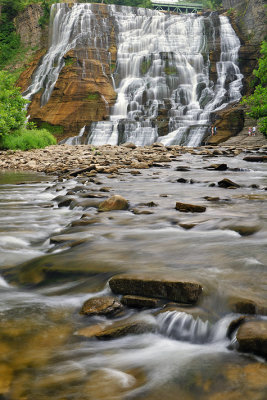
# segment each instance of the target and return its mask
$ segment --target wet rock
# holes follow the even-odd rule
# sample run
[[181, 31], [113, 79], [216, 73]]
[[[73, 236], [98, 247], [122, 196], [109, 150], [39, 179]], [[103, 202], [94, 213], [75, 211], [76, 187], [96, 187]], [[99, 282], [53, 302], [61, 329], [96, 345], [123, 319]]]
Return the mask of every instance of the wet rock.
[[186, 166], [179, 166], [175, 168], [175, 171], [190, 171], [190, 168]]
[[104, 340], [114, 339], [128, 335], [132, 335], [141, 334], [149, 332], [153, 332], [155, 329], [155, 322], [153, 317], [149, 317], [145, 319], [136, 319], [130, 318], [126, 320], [123, 320], [115, 322], [110, 325], [99, 324], [95, 326], [88, 327], [88, 329], [84, 328], [84, 329], [77, 332], [77, 334], [88, 337], [89, 338], [96, 337], [97, 339]]
[[109, 187], [102, 187], [101, 189], [100, 187], [100, 192], [109, 192], [111, 188]]
[[235, 297], [230, 299], [229, 304], [231, 310], [236, 313], [245, 314], [252, 314], [267, 315], [267, 304], [265, 304], [257, 300], [240, 297]]
[[144, 297], [140, 296], [126, 295], [124, 296], [123, 296], [121, 300], [122, 304], [123, 304], [129, 307], [138, 308], [155, 308], [159, 306], [162, 302], [160, 299]]
[[227, 332], [226, 336], [230, 339], [232, 339], [234, 334], [241, 325], [246, 322], [250, 321], [253, 317], [242, 316], [232, 321], [229, 326], [227, 330]]
[[135, 208], [131, 211], [135, 214], [138, 215], [147, 215], [154, 214], [154, 212], [149, 210], [141, 210], [137, 208]]
[[189, 230], [195, 227], [197, 224], [193, 223], [179, 223], [179, 226], [183, 228], [184, 229]]
[[225, 178], [223, 179], [222, 180], [218, 182], [218, 186], [224, 188], [236, 188], [241, 187], [236, 183], [227, 178]]
[[111, 316], [116, 314], [119, 312], [123, 309], [123, 305], [122, 304], [119, 300], [115, 298], [110, 296], [105, 296], [107, 297], [97, 297], [88, 299], [83, 305], [80, 314], [90, 316], [96, 315], [100, 315]]
[[91, 165], [87, 167], [78, 169], [73, 171], [69, 173], [69, 176], [73, 177], [77, 177], [75, 176], [82, 174], [86, 172], [89, 172], [95, 169], [95, 165], [93, 165], [95, 164]]
[[177, 182], [180, 183], [187, 183], [188, 181], [188, 180], [184, 178], [181, 178], [177, 179]]
[[119, 275], [111, 278], [109, 282], [110, 289], [116, 294], [131, 295], [160, 298], [183, 303], [195, 303], [197, 302], [202, 291], [202, 288], [200, 284], [196, 282], [182, 281], [174, 279], [168, 279], [161, 277], [151, 277], [139, 275]]
[[255, 354], [263, 357], [267, 359], [267, 320], [255, 320], [253, 321], [246, 322], [242, 324], [237, 333], [238, 349], [241, 352], [246, 352]]
[[207, 167], [204, 168], [208, 170], [213, 170], [224, 171], [228, 169], [228, 168], [227, 164], [221, 163], [223, 164], [213, 164]]
[[58, 203], [58, 207], [66, 207], [70, 206], [71, 202], [75, 199], [72, 197], [68, 197], [66, 196], [63, 200]]
[[127, 200], [126, 199], [119, 195], [115, 195], [111, 197], [103, 202], [99, 204], [98, 209], [99, 211], [103, 211], [122, 210], [126, 210], [129, 208], [129, 204]]
[[73, 209], [77, 207], [81, 207], [84, 209], [92, 207], [97, 209], [100, 203], [100, 201], [99, 200], [91, 199], [82, 200], [78, 199], [76, 199], [72, 201], [70, 205], [70, 208]]
[[257, 155], [255, 156], [247, 156], [243, 158], [244, 161], [253, 162], [267, 162], [267, 155]]
[[176, 204], [175, 209], [181, 212], [194, 212], [201, 213], [206, 211], [206, 207], [204, 206], [188, 204], [186, 203], [176, 202]]
[[220, 200], [220, 198], [218, 197], [205, 196], [204, 199], [211, 202], [216, 202]]
[[157, 207], [158, 205], [158, 204], [152, 201], [150, 202], [144, 203], [140, 203], [139, 206], [153, 207]]

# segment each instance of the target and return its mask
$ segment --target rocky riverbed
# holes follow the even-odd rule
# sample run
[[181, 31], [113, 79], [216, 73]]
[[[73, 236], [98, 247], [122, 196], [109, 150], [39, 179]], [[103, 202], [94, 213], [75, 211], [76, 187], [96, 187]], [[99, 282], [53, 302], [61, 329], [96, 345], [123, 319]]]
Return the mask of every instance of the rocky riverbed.
[[2, 173], [0, 223], [0, 313], [0, 395], [13, 399], [52, 398], [58, 400], [69, 398], [85, 400], [121, 400], [130, 397], [137, 400], [177, 399], [177, 394], [185, 400], [241, 400], [245, 397], [254, 400], [264, 400], [267, 387], [266, 344], [267, 338], [266, 255], [266, 145], [185, 148], [178, 146], [165, 147], [159, 144], [137, 149], [132, 143], [119, 146], [57, 146], [26, 152], [1, 152], [0, 157]]

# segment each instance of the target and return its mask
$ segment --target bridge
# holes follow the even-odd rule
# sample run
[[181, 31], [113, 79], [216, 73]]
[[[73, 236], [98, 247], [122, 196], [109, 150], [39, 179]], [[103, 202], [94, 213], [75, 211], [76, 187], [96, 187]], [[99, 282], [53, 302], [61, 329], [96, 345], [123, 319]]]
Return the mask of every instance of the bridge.
[[196, 3], [184, 0], [152, 0], [151, 2], [154, 9], [158, 10], [159, 11], [164, 11], [180, 13], [196, 13], [203, 10], [203, 4], [201, 3]]

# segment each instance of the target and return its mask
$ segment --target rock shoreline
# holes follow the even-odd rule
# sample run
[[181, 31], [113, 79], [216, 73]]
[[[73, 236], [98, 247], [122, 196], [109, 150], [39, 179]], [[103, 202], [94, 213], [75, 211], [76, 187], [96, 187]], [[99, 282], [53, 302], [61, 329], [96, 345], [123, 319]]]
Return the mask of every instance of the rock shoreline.
[[[147, 169], [151, 167], [164, 167], [169, 163], [178, 159], [182, 155], [187, 153], [209, 157], [214, 157], [222, 155], [233, 157], [243, 152], [247, 154], [252, 154], [261, 158], [260, 162], [266, 162], [267, 145], [257, 146], [253, 145], [249, 146], [222, 146], [218, 147], [208, 146], [204, 146], [196, 148], [184, 147], [176, 145], [166, 147], [160, 143], [155, 143], [150, 146], [138, 147], [131, 143], [126, 143], [119, 146], [105, 145], [100, 146], [84, 145], [73, 146], [71, 145], [60, 145], [50, 146], [43, 149], [37, 149], [26, 151], [0, 151], [0, 170], [34, 171], [59, 176], [57, 177], [72, 178], [78, 176], [93, 176], [99, 173], [105, 173], [111, 175], [118, 174], [121, 169], [129, 169], [134, 174], [138, 174], [140, 169]], [[254, 161], [252, 156], [251, 159], [246, 161]]]

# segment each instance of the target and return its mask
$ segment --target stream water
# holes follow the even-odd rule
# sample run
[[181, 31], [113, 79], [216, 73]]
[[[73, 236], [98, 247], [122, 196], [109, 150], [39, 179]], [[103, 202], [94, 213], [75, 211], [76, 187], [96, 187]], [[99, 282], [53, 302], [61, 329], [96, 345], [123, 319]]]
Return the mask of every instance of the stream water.
[[[0, 173], [0, 252], [0, 393], [3, 399], [51, 399], [55, 400], [70, 399], [110, 400], [131, 398], [141, 400], [176, 399], [190, 400], [245, 399], [265, 400], [267, 391], [267, 367], [263, 360], [239, 353], [231, 347], [226, 332], [230, 322], [239, 316], [231, 311], [230, 302], [233, 297], [251, 298], [266, 304], [267, 215], [266, 202], [267, 177], [265, 164], [244, 162], [242, 154], [233, 158], [221, 156], [205, 159], [202, 155], [186, 153], [164, 168], [152, 168], [134, 176], [124, 169], [114, 180], [100, 174], [95, 181], [77, 179], [59, 182], [54, 178], [35, 174]], [[149, 322], [155, 326], [154, 332], [128, 336], [108, 341], [89, 339], [77, 334], [80, 329], [99, 323], [108, 323], [106, 317], [86, 317], [78, 314], [81, 306], [86, 299], [96, 295], [110, 294], [107, 280], [116, 273], [140, 271], [197, 280], [204, 286], [204, 292], [195, 314], [173, 311], [167, 311], [158, 315], [153, 310], [135, 311], [131, 308], [115, 319], [122, 320], [131, 315]], [[83, 193], [98, 195], [120, 194], [130, 200], [131, 210], [100, 213], [93, 207], [58, 207], [57, 196], [64, 196], [69, 190], [78, 201]], [[174, 209], [176, 201], [207, 205], [207, 211], [202, 214], [181, 213]], [[233, 190], [218, 187], [217, 182], [226, 176], [239, 184], [240, 188]], [[223, 172], [202, 169], [212, 163], [227, 163], [229, 169]], [[85, 213], [92, 223], [85, 226], [71, 224]], [[151, 212], [151, 214], [133, 214], [132, 207]], [[50, 238], [64, 236], [64, 240], [51, 243]], [[204, 196], [219, 197], [217, 201], [207, 201]], [[103, 186], [111, 188], [109, 194], [100, 190]], [[181, 177], [188, 179], [187, 183], [176, 182]], [[176, 171], [181, 166], [188, 167], [188, 171]], [[193, 229], [185, 229], [179, 224], [191, 225]], [[143, 203], [154, 202], [157, 206], [149, 207]]]

